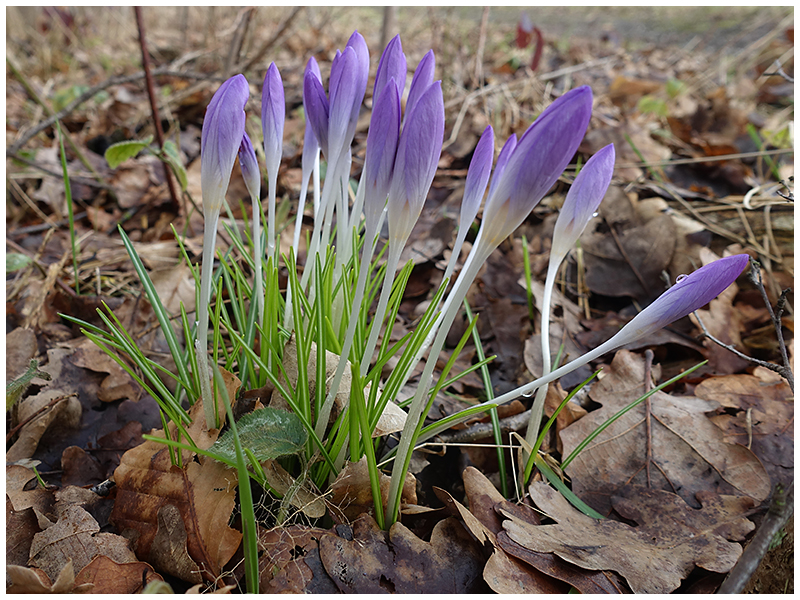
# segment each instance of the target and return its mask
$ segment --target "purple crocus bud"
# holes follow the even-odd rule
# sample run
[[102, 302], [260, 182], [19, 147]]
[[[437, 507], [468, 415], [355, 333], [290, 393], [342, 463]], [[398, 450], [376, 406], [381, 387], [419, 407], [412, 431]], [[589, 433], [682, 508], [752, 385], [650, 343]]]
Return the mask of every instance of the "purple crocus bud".
[[660, 329], [706, 305], [737, 279], [749, 262], [749, 255], [741, 254], [723, 258], [706, 265], [687, 276], [679, 276], [676, 283], [623, 327], [609, 342], [614, 342], [614, 347], [626, 344]]
[[244, 134], [238, 151], [238, 155], [243, 178], [251, 198], [260, 198], [261, 184], [261, 175], [258, 164], [256, 155], [250, 139], [246, 132]]
[[376, 102], [379, 94], [383, 90], [390, 79], [394, 78], [401, 98], [403, 93], [407, 74], [407, 62], [405, 54], [403, 53], [401, 40], [398, 34], [388, 43], [381, 56], [377, 70], [375, 80], [373, 91], [373, 98]]
[[603, 199], [610, 183], [614, 168], [615, 152], [613, 144], [609, 144], [590, 158], [576, 177], [568, 193], [555, 225], [551, 250], [551, 256], [560, 262], [581, 235]]
[[442, 148], [444, 129], [444, 107], [441, 86], [441, 82], [437, 81], [424, 93], [408, 115], [400, 137], [388, 199], [388, 220], [390, 240], [404, 244], [418, 218], [434, 176]]
[[421, 60], [418, 65], [413, 75], [406, 104], [405, 114], [409, 114], [422, 95], [434, 81], [435, 61], [435, 57], [433, 51], [429, 50]]
[[270, 176], [277, 173], [280, 166], [282, 151], [282, 144], [286, 111], [285, 104], [284, 90], [280, 74], [274, 62], [269, 67], [266, 73], [262, 93], [262, 108], [261, 112], [265, 154], [267, 171]]
[[483, 219], [483, 242], [494, 248], [518, 227], [559, 177], [576, 151], [585, 133], [591, 116], [592, 94], [589, 86], [582, 86], [565, 94], [544, 111], [523, 135], [513, 152], [484, 210]]
[[384, 206], [389, 190], [395, 161], [400, 130], [400, 99], [398, 86], [392, 77], [384, 87], [373, 107], [367, 141], [364, 169], [366, 229], [369, 233], [376, 227]]
[[[328, 130], [329, 160], [338, 153], [343, 153], [352, 140], [351, 127], [351, 122], [354, 106], [360, 106], [363, 96], [358, 99], [358, 84], [360, 76], [359, 70], [360, 66], [359, 59], [353, 47], [347, 47], [343, 53], [335, 58], [332, 67], [329, 89], [330, 95]], [[355, 119], [352, 125], [353, 134], [355, 129]]]
[[492, 127], [488, 126], [484, 131], [474, 151], [467, 174], [460, 213], [459, 230], [468, 228], [475, 218], [477, 214], [489, 180], [494, 156], [494, 136]]
[[304, 108], [307, 121], [310, 125], [314, 135], [323, 153], [328, 156], [328, 133], [329, 111], [329, 103], [320, 79], [313, 70], [307, 69], [304, 76], [303, 97]]
[[212, 98], [207, 108], [202, 128], [201, 143], [201, 185], [203, 200], [204, 213], [209, 214], [220, 211], [229, 183], [232, 169], [245, 132], [245, 115], [244, 108], [249, 97], [249, 86], [244, 76], [240, 74], [232, 77], [223, 83]]
[[502, 174], [517, 144], [517, 135], [512, 133], [512, 134], [507, 140], [499, 154], [492, 179], [489, 189], [488, 197], [491, 198], [502, 176]]

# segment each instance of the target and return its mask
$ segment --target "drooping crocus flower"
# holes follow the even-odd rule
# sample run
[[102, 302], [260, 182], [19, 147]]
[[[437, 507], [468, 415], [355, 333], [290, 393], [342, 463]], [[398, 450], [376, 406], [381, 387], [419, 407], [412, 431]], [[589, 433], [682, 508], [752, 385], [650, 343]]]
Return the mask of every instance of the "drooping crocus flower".
[[203, 260], [201, 270], [201, 286], [199, 300], [196, 348], [200, 383], [208, 429], [216, 427], [216, 412], [210, 386], [210, 373], [207, 360], [208, 320], [208, 305], [210, 300], [212, 267], [218, 219], [235, 161], [245, 133], [245, 115], [244, 108], [249, 97], [249, 85], [243, 75], [236, 75], [223, 83], [214, 95], [207, 109], [203, 124], [201, 139], [201, 184], [204, 218]]
[[263, 287], [261, 239], [261, 206], [260, 202], [261, 182], [261, 176], [256, 155], [249, 136], [245, 132], [238, 153], [241, 172], [250, 196], [253, 208], [252, 221], [252, 235], [254, 258], [254, 285], [253, 298], [255, 302], [259, 325], [263, 319]]
[[[681, 278], [671, 287], [627, 324], [612, 338], [588, 353], [540, 378], [478, 406], [488, 408], [506, 403], [560, 378], [581, 366], [621, 346], [635, 341], [703, 307], [733, 283], [742, 272], [749, 262], [749, 255], [742, 254], [723, 258], [708, 264], [689, 275]], [[440, 428], [435, 427], [416, 439], [416, 443], [420, 443], [455, 425], [474, 416], [475, 407], [471, 407], [471, 411], [460, 416], [456, 415]]]
[[[615, 154], [613, 143], [600, 150], [590, 158], [576, 177], [568, 193], [555, 225], [553, 236], [541, 310], [542, 373], [547, 374], [551, 368], [549, 330], [551, 299], [557, 273], [561, 263], [581, 235], [600, 204], [608, 188], [613, 174]], [[534, 454], [538, 450], [535, 446], [543, 413], [548, 386], [541, 386], [533, 403], [526, 435], [526, 440], [533, 449]]]
[[590, 119], [592, 106], [592, 94], [589, 86], [583, 86], [566, 93], [550, 105], [528, 129], [515, 147], [484, 210], [480, 241], [490, 247], [495, 247], [518, 227], [562, 173], [577, 149], [584, 135]]
[[262, 125], [269, 191], [268, 212], [267, 257], [274, 259], [275, 251], [275, 211], [277, 179], [282, 153], [282, 144], [286, 111], [284, 91], [280, 74], [274, 62], [269, 67], [265, 76], [262, 92]]

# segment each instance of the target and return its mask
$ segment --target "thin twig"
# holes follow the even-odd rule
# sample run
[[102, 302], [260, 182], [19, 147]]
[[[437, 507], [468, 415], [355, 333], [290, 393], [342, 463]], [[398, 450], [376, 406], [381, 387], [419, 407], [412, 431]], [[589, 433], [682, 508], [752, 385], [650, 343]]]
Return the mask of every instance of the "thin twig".
[[773, 310], [761, 278], [761, 272], [759, 263], [751, 258], [750, 262], [751, 270], [749, 276], [751, 280], [759, 290], [769, 313], [771, 319], [775, 328], [781, 354], [783, 365], [783, 370], [778, 372], [786, 379], [793, 392], [793, 373], [791, 367], [785, 342], [783, 337], [781, 317], [786, 303], [787, 295], [791, 290], [786, 289], [782, 291], [776, 307], [776, 311]]
[[[141, 7], [137, 6], [134, 9], [137, 25], [140, 47], [142, 55], [142, 63], [145, 75], [146, 85], [153, 119], [157, 142], [162, 154], [164, 151], [164, 136], [159, 115], [156, 98], [154, 81], [150, 66], [149, 54], [147, 49], [144, 25]], [[170, 169], [166, 163], [162, 161], [162, 165], [173, 205], [176, 211], [180, 211], [180, 203], [174, 181]]]
[[[645, 414], [646, 428], [646, 464], [645, 462], [647, 485], [648, 488], [652, 487], [651, 482], [651, 474], [650, 467], [653, 462], [652, 430], [651, 415], [652, 408], [651, 403], [651, 396], [646, 397], [646, 410]], [[648, 393], [652, 388], [652, 365], [654, 357], [654, 352], [650, 349], [646, 349], [645, 354], [644, 394]]]
[[243, 72], [248, 70], [255, 64], [262, 60], [264, 56], [281, 38], [288, 29], [297, 16], [304, 7], [302, 6], [296, 6], [290, 14], [279, 26], [277, 30], [269, 40], [258, 49], [254, 56], [249, 59], [244, 63], [236, 66], [233, 72]]
[[6, 442], [8, 444], [20, 429], [45, 412], [60, 402], [71, 397], [77, 397], [77, 391], [69, 394], [55, 398], [46, 405], [41, 407], [35, 412], [9, 431]]
[[[112, 77], [90, 88], [61, 110], [40, 122], [34, 127], [21, 136], [17, 141], [6, 150], [6, 156], [14, 156], [30, 140], [41, 132], [54, 124], [56, 120], [60, 120], [71, 113], [78, 107], [102, 91], [110, 87], [138, 81], [145, 78], [145, 72], [141, 71], [133, 74]], [[224, 81], [223, 77], [191, 72], [182, 72], [167, 68], [162, 69], [156, 69], [152, 71], [153, 76], [162, 76], [209, 81]]]
[[767, 515], [755, 535], [745, 549], [743, 553], [718, 590], [717, 594], [737, 594], [741, 593], [766, 554], [775, 536], [786, 524], [793, 512], [793, 481], [787, 488], [777, 483]]
[[231, 74], [231, 68], [238, 62], [247, 32], [253, 15], [255, 11], [255, 7], [251, 7], [242, 10], [237, 18], [236, 30], [232, 39], [225, 65], [224, 73]]

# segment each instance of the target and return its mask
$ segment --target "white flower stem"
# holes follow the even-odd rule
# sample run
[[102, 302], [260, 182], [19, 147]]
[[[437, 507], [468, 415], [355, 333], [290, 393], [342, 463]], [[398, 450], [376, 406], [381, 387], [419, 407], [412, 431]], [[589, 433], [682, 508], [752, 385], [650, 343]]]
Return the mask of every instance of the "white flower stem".
[[198, 317], [196, 332], [197, 337], [195, 343], [198, 367], [198, 373], [207, 426], [210, 429], [216, 427], [216, 413], [210, 386], [210, 375], [207, 358], [208, 346], [209, 316], [209, 305], [211, 293], [211, 284], [217, 228], [219, 217], [219, 209], [208, 214], [204, 224], [203, 251], [201, 270], [201, 285], [197, 313]]
[[365, 239], [356, 288], [350, 312], [347, 331], [335, 374], [327, 396], [321, 408], [315, 429], [317, 434], [321, 438], [324, 434], [328, 419], [345, 369], [348, 364], [349, 355], [354, 339], [355, 332], [366, 286], [367, 277], [375, 245], [376, 232], [365, 232]]
[[361, 377], [365, 377], [374, 352], [382, 323], [386, 313], [400, 255], [405, 244], [405, 239], [401, 242], [396, 240], [390, 240], [383, 285], [376, 312], [373, 319], [364, 353], [361, 360]]
[[253, 208], [252, 229], [254, 260], [254, 286], [253, 295], [256, 305], [258, 323], [263, 326], [264, 294], [263, 287], [262, 256], [263, 252], [261, 246], [261, 225], [262, 211], [260, 199], [256, 196], [251, 197]]
[[448, 331], [475, 276], [483, 263], [494, 248], [481, 244], [480, 235], [442, 308], [443, 316], [415, 394], [408, 412], [408, 416], [399, 444], [393, 468], [389, 494], [389, 502], [386, 515], [390, 522], [395, 520], [399, 506], [398, 492], [404, 478], [418, 426], [424, 418], [423, 411], [427, 404], [429, 384], [440, 352], [444, 344]]
[[[556, 275], [563, 256], [555, 257], [551, 254], [544, 289], [542, 306], [540, 307], [541, 319], [542, 376], [546, 374], [551, 370], [551, 361], [549, 331], [552, 295]], [[543, 385], [537, 391], [531, 410], [526, 436], [526, 440], [531, 447], [535, 444], [543, 414], [548, 385]]]

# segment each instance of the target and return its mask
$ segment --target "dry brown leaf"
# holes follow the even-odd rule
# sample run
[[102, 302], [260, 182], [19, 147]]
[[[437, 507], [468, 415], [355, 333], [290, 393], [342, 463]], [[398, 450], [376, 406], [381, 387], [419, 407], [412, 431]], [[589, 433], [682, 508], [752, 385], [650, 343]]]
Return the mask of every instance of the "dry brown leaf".
[[162, 577], [154, 571], [148, 563], [138, 562], [118, 563], [106, 556], [100, 555], [95, 558], [75, 576], [75, 585], [93, 585], [92, 593], [117, 594], [129, 594], [141, 592], [145, 585], [154, 581], [163, 581]]
[[[691, 397], [673, 397], [661, 391], [651, 396], [652, 416], [651, 422], [653, 464], [650, 470], [652, 488], [676, 491], [691, 506], [697, 506], [695, 495], [702, 491], [751, 496], [760, 502], [767, 498], [771, 490], [769, 476], [753, 453], [744, 446], [726, 443], [724, 434], [704, 414], [717, 408], [715, 403]], [[603, 431], [567, 468], [575, 493], [588, 504], [603, 514], [608, 514], [611, 506], [610, 499], [625, 483], [647, 485], [647, 431], [645, 419], [646, 404], [642, 403], [628, 412]], [[593, 431], [621, 409], [644, 394], [644, 358], [627, 351], [618, 351], [603, 379], [593, 385], [589, 397], [603, 406], [560, 432], [566, 456]]]
[[157, 568], [184, 581], [191, 583], [202, 583], [201, 567], [189, 556], [187, 546], [188, 538], [185, 525], [179, 509], [170, 503], [159, 507], [157, 515], [157, 529], [148, 553], [148, 560]]
[[615, 506], [625, 517], [640, 522], [639, 528], [615, 521], [594, 519], [577, 511], [559, 493], [543, 482], [530, 485], [529, 491], [534, 503], [558, 524], [535, 526], [503, 510], [508, 519], [503, 525], [509, 537], [519, 545], [537, 552], [551, 552], [576, 565], [595, 570], [613, 570], [621, 574], [636, 593], [668, 593], [678, 588], [682, 580], [696, 565], [707, 570], [724, 573], [731, 569], [742, 553], [741, 545], [727, 541], [725, 537], [740, 538], [755, 527], [742, 516], [752, 505], [748, 499], [703, 495], [706, 504], [699, 510], [690, 509], [678, 496], [671, 493], [632, 486], [625, 498], [616, 499]]
[[[356, 463], [348, 462], [342, 470], [330, 488], [332, 493], [329, 503], [334, 509], [334, 518], [340, 518], [340, 514], [348, 521], [353, 521], [363, 513], [374, 515], [374, 506], [366, 457], [364, 456]], [[402, 504], [416, 504], [416, 481], [412, 473], [407, 473], [401, 496]], [[380, 472], [379, 479], [384, 508], [388, 501], [388, 496], [391, 478]]]
[[[631, 223], [626, 226], [611, 225], [616, 231], [588, 230], [581, 237], [586, 267], [586, 284], [593, 293], [614, 297], [630, 296], [642, 301], [651, 300], [666, 288], [660, 274], [670, 266], [676, 243], [675, 225], [670, 215], [662, 214], [643, 224]], [[624, 250], [624, 255], [620, 248], [620, 244]], [[639, 278], [643, 280], [645, 288]]]
[[[164, 565], [159, 561], [164, 557], [152, 555], [151, 548], [159, 530], [175, 529], [179, 526], [165, 518], [172, 513], [161, 514], [161, 508], [171, 505], [178, 509], [186, 532], [188, 553], [202, 575], [212, 580], [220, 575], [222, 569], [236, 551], [241, 539], [241, 533], [228, 527], [228, 519], [234, 508], [237, 478], [235, 471], [216, 461], [208, 460], [197, 463], [189, 451], [182, 451], [184, 470], [172, 465], [167, 446], [154, 442], [146, 442], [124, 454], [114, 475], [117, 486], [117, 497], [110, 520], [122, 531], [134, 539], [136, 552], [142, 558], [147, 559], [161, 572], [179, 575], [170, 571], [172, 564], [168, 559]], [[192, 422], [187, 431], [197, 445], [203, 449], [210, 447], [219, 435], [218, 429], [207, 430], [201, 399], [189, 411]], [[235, 398], [240, 382], [233, 375], [221, 370], [229, 398]], [[219, 401], [220, 417], [224, 416], [224, 403]], [[170, 424], [172, 440], [178, 437]]]
[[29, 508], [19, 511], [14, 510], [10, 499], [6, 495], [6, 564], [23, 566], [27, 565], [33, 536], [41, 530], [39, 526], [37, 517], [33, 509]]
[[321, 559], [327, 571], [342, 593], [399, 593], [403, 594], [438, 593], [468, 593], [484, 591], [481, 573], [484, 562], [479, 548], [456, 519], [449, 518], [439, 522], [434, 528], [429, 543], [421, 540], [399, 522], [392, 525], [388, 533], [383, 532], [369, 515], [361, 515], [353, 525], [353, 539], [349, 540], [332, 534], [324, 535], [319, 542]]
[[29, 565], [41, 568], [52, 580], [56, 578], [68, 560], [72, 560], [75, 568], [79, 570], [86, 566], [98, 554], [106, 555], [121, 563], [135, 562], [136, 558], [129, 546], [129, 541], [118, 535], [107, 533], [100, 533], [100, 527], [93, 517], [82, 508], [76, 505], [69, 505], [60, 511], [58, 522], [43, 531], [34, 535], [31, 546]]
[[437, 495], [451, 511], [463, 520], [465, 526], [482, 545], [493, 547], [493, 552], [483, 569], [483, 578], [492, 590], [497, 593], [565, 593], [570, 588], [511, 556], [498, 546], [496, 534], [502, 531], [501, 522], [494, 511], [495, 504], [505, 500], [502, 496], [482, 473], [473, 467], [468, 467], [463, 474], [465, 489], [470, 506], [470, 511], [444, 490], [435, 489]]
[[83, 584], [76, 587], [72, 560], [69, 558], [59, 573], [54, 584], [43, 570], [36, 568], [29, 568], [13, 565], [7, 565], [7, 575], [12, 584], [6, 590], [7, 594], [20, 593], [34, 594], [51, 593], [90, 593], [93, 588], [92, 584]]
[[61, 378], [62, 372], [65, 368], [64, 362], [71, 354], [72, 350], [55, 348], [48, 351], [48, 363], [40, 368], [51, 376], [51, 382], [35, 378], [32, 382], [43, 386], [38, 394], [23, 399], [18, 406], [17, 418], [19, 422], [24, 421], [54, 400], [63, 397], [64, 399], [32, 420], [20, 429], [17, 440], [7, 452], [6, 463], [32, 457], [43, 435], [53, 425], [68, 428], [77, 428], [80, 423], [82, 408], [78, 399], [68, 396], [77, 390], [71, 386], [75, 383], [69, 378]]
[[52, 491], [43, 489], [38, 484], [34, 470], [20, 465], [6, 465], [6, 494], [13, 506], [14, 510], [18, 512], [30, 507], [34, 508], [41, 514], [53, 514], [55, 499]]
[[338, 589], [322, 565], [319, 552], [319, 539], [330, 532], [327, 530], [299, 525], [288, 526], [259, 531], [259, 549], [261, 550], [259, 562], [259, 589], [261, 593], [337, 593]]
[[36, 336], [32, 329], [19, 327], [6, 334], [6, 384], [25, 372], [29, 366], [30, 360], [35, 357], [38, 351]]
[[[743, 321], [740, 311], [733, 306], [733, 302], [739, 290], [738, 284], [733, 283], [710, 302], [708, 310], [701, 309], [690, 315], [692, 322], [700, 329], [698, 316], [712, 336], [726, 344], [734, 346], [741, 351], [744, 347], [741, 337], [741, 332], [744, 328]], [[727, 375], [739, 372], [748, 366], [749, 362], [708, 339], [704, 339], [705, 354], [709, 361], [709, 367], [712, 372], [721, 375]], [[700, 254], [704, 266], [720, 257], [704, 247]]]
[[101, 373], [108, 373], [108, 377], [103, 380], [98, 391], [98, 399], [104, 402], [111, 402], [124, 399], [138, 399], [142, 389], [127, 372], [112, 358], [90, 340], [86, 339], [76, 349], [69, 359], [75, 366]]
[[777, 374], [762, 367], [757, 367], [752, 374], [734, 375], [709, 378], [698, 385], [694, 392], [696, 397], [719, 402], [725, 410], [721, 409], [710, 419], [725, 432], [725, 441], [749, 447], [765, 466], [773, 480], [787, 483], [793, 479], [794, 455], [793, 429], [794, 407], [794, 396], [787, 383]]
[[182, 303], [187, 313], [195, 311], [195, 284], [191, 269], [184, 261], [173, 267], [154, 271], [150, 275], [151, 279], [161, 301], [167, 311], [173, 315], [180, 314], [180, 307]]
[[299, 509], [309, 517], [314, 519], [323, 517], [327, 510], [324, 499], [319, 493], [312, 489], [307, 480], [300, 487], [292, 488], [296, 483], [295, 479], [276, 461], [271, 460], [262, 463], [267, 482], [276, 491], [284, 497], [284, 503], [287, 499], [286, 494], [293, 489], [292, 495], [288, 500], [293, 506]]

